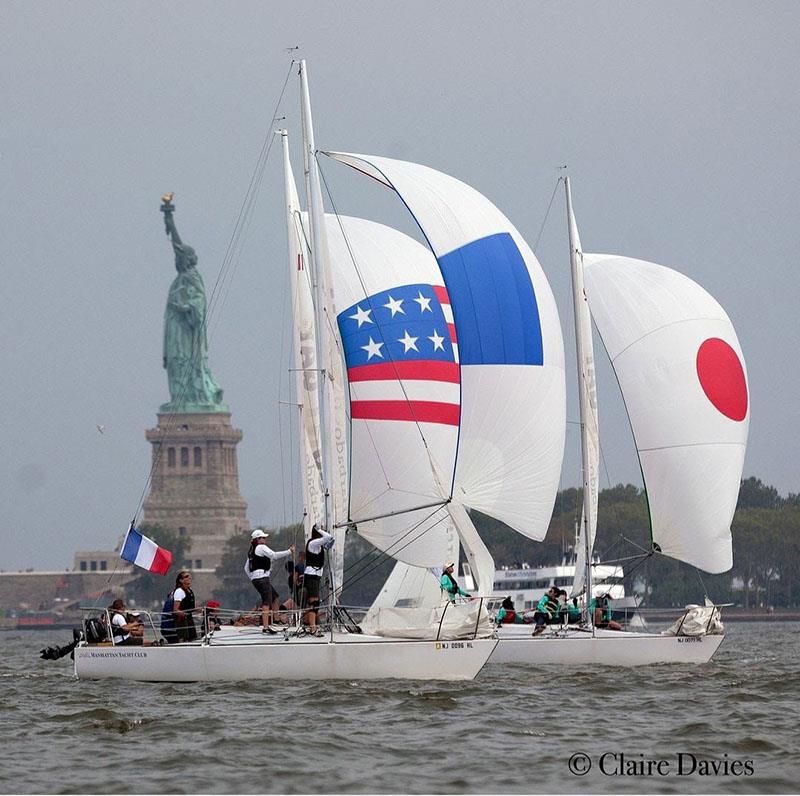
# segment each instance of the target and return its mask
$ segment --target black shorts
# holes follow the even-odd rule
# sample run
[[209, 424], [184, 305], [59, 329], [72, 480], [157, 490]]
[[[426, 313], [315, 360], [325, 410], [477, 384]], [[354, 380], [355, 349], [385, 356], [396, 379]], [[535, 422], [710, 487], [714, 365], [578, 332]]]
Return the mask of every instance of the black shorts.
[[321, 576], [306, 574], [304, 577], [304, 586], [306, 593], [306, 602], [319, 602], [320, 594], [320, 590]]
[[278, 598], [278, 595], [274, 588], [273, 588], [269, 577], [263, 577], [250, 581], [261, 597], [261, 606], [271, 606], [274, 599]]

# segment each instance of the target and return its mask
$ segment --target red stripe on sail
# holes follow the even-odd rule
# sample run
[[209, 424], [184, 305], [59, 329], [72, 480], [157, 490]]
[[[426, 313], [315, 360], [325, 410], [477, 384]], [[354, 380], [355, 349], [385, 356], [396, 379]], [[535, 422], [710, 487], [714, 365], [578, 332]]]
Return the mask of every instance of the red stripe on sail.
[[405, 360], [394, 362], [389, 362], [358, 366], [348, 369], [348, 379], [351, 383], [355, 382], [389, 380], [420, 380], [456, 383], [460, 383], [460, 371], [457, 363], [437, 360]]
[[457, 404], [428, 401], [412, 401], [390, 400], [388, 401], [351, 401], [351, 418], [356, 419], [391, 420], [436, 423], [459, 426], [460, 410]]
[[432, 287], [438, 299], [441, 304], [450, 304], [449, 296], [447, 290], [444, 286], [433, 285]]
[[164, 548], [157, 547], [156, 552], [149, 570], [152, 572], [162, 575], [166, 575], [172, 564], [172, 553]]
[[449, 323], [447, 325], [451, 341], [452, 342], [457, 342], [457, 340], [455, 324]]

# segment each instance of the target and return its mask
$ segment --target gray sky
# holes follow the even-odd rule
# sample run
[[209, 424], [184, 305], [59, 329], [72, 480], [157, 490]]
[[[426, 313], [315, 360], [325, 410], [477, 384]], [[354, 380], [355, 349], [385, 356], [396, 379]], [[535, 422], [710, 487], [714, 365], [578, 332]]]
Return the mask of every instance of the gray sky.
[[[345, 3], [6, 3], [0, 4], [0, 149], [4, 307], [0, 319], [6, 414], [2, 427], [2, 569], [68, 567], [75, 550], [113, 546], [136, 510], [149, 473], [150, 447], [143, 436], [169, 392], [161, 361], [162, 315], [175, 264], [158, 209], [162, 192], [175, 191], [179, 232], [197, 251], [209, 296], [217, 277], [288, 67], [287, 47], [298, 45], [308, 60], [318, 147], [412, 159], [464, 179], [494, 201], [534, 246], [562, 163], [569, 165], [581, 239], [587, 251], [620, 253], [671, 265], [699, 282], [724, 305], [738, 333], [748, 366], [752, 413], [745, 475], [756, 475], [783, 493], [800, 491], [797, 451], [800, 447], [796, 257], [800, 76], [796, 44], [800, 7], [796, 2], [755, 3]], [[280, 159], [277, 145], [271, 153], [256, 206], [211, 322], [210, 362], [245, 439], [239, 448], [241, 486], [252, 522], [292, 520], [291, 493], [280, 472], [279, 396], [288, 397], [281, 356], [286, 271]], [[558, 193], [537, 252], [559, 303], [568, 366], [569, 420], [577, 416], [563, 195]], [[608, 482], [640, 482], [638, 464], [613, 377], [606, 366], [598, 372], [602, 442]], [[388, 221], [404, 215], [396, 200], [338, 164], [323, 163], [340, 211]], [[569, 426], [563, 487], [579, 482], [579, 435]], [[291, 132], [297, 133], [298, 85], [292, 78], [281, 111]]]

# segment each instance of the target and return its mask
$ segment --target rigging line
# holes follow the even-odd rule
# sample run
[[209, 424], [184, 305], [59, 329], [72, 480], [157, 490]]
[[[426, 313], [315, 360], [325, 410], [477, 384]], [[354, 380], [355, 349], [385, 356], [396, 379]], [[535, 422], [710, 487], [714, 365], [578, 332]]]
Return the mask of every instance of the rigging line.
[[[316, 153], [314, 153], [320, 174], [348, 251], [353, 266], [369, 305], [373, 310], [372, 303], [367, 294], [364, 281], [342, 222], [323, 170]], [[437, 486], [441, 492], [443, 490], [433, 457], [419, 422], [415, 417], [413, 421], [415, 425], [429, 460], [430, 469]], [[408, 395], [404, 381], [400, 377], [397, 371], [397, 362], [392, 358], [389, 362], [391, 363], [406, 402], [411, 409], [411, 401]], [[379, 332], [388, 350], [389, 346], [383, 334], [383, 330]], [[452, 497], [452, 489], [447, 489], [448, 494]]]
[[[340, 592], [347, 586], [353, 585], [376, 570], [383, 563], [382, 559], [395, 557], [384, 551], [381, 551], [376, 548], [377, 555], [373, 566], [367, 568], [363, 571], [349, 578], [341, 587]], [[395, 551], [395, 553], [400, 552], [425, 534], [434, 529], [437, 525], [446, 520], [449, 515], [445, 515], [429, 527], [420, 532], [419, 534], [410, 540], [402, 547]]]
[[641, 560], [631, 569], [626, 573], [626, 577], [630, 578], [635, 571], [653, 556], [655, 555], [657, 551], [653, 550], [641, 557]]
[[560, 183], [563, 181], [564, 177], [558, 177], [545, 214], [535, 243], [533, 249], [534, 254], [536, 254], [546, 223]]
[[697, 567], [694, 567], [695, 574], [700, 582], [701, 587], [705, 598], [708, 596], [708, 591], [706, 587], [700, 571]]
[[[449, 515], [445, 514], [431, 526], [425, 529], [417, 536], [410, 540], [400, 547], [395, 549], [397, 545], [405, 539], [422, 525], [434, 516], [442, 506], [437, 506], [434, 510], [410, 527], [408, 531], [400, 536], [383, 551], [375, 547], [379, 557], [395, 557], [395, 554], [400, 552], [441, 522]], [[374, 554], [373, 550], [367, 553], [351, 565], [351, 570], [363, 560]]]
[[[267, 162], [274, 138], [273, 131], [269, 130], [266, 134], [242, 204], [240, 208], [234, 230], [223, 258], [223, 265], [219, 272], [212, 291], [212, 301], [216, 292], [221, 278], [221, 274], [226, 262], [231, 254], [237, 233], [241, 228], [242, 219], [248, 208], [248, 204], [252, 204], [252, 197], [254, 193], [254, 188], [260, 180], [259, 176]], [[271, 127], [276, 118], [291, 75], [295, 61], [291, 60], [282, 88], [272, 114]]]
[[[398, 549], [391, 552], [394, 547], [401, 542], [423, 524], [433, 517], [438, 510], [438, 508], [421, 519], [404, 534], [394, 541], [386, 550], [382, 550], [373, 545], [374, 549], [367, 552], [350, 565], [351, 572], [366, 560], [366, 564], [363, 565], [361, 570], [356, 570], [355, 575], [359, 575], [365, 566], [369, 568], [369, 571], [373, 571], [374, 567], [369, 567], [370, 562], [366, 559], [374, 558], [389, 557], [394, 557], [394, 553], [400, 552], [419, 537], [414, 538]], [[432, 529], [448, 515], [444, 515], [441, 519], [432, 525]], [[427, 532], [426, 528], [420, 535], [420, 536]]]
[[645, 554], [649, 554], [653, 552], [652, 548], [648, 550], [629, 538], [624, 536], [624, 534], [620, 534], [621, 539], [636, 548], [640, 550]]
[[[616, 565], [628, 561], [640, 560], [649, 556], [653, 553], [648, 552], [642, 554], [617, 558], [604, 558], [600, 563], [592, 564], [593, 567], [602, 566], [609, 566]], [[619, 569], [619, 567], [615, 567], [615, 569]]]

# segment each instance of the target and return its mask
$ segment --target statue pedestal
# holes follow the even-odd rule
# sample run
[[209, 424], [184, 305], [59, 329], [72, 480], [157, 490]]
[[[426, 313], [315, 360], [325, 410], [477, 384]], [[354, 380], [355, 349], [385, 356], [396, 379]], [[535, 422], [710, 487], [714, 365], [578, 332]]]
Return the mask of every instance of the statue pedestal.
[[190, 561], [185, 562], [191, 570], [214, 568], [220, 563], [225, 542], [232, 534], [241, 533], [244, 551], [247, 540], [244, 533], [250, 526], [246, 516], [247, 505], [239, 490], [237, 454], [236, 446], [242, 439], [242, 431], [232, 427], [229, 412], [193, 412], [180, 414], [158, 414], [158, 427], [146, 431], [146, 438], [151, 442], [154, 469], [149, 493], [144, 503], [143, 524], [159, 525], [170, 528], [191, 539]]

